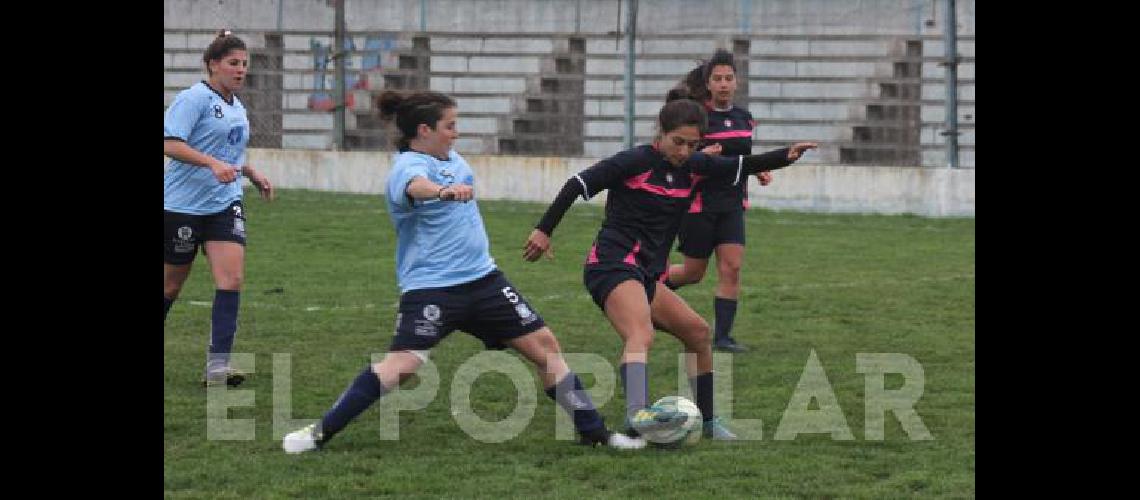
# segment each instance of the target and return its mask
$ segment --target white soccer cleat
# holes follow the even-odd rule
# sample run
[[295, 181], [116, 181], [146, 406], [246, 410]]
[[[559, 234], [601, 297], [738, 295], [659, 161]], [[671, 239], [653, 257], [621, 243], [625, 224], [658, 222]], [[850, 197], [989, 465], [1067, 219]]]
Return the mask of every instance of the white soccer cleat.
[[291, 454], [297, 454], [305, 452], [317, 450], [319, 448], [316, 427], [317, 424], [312, 424], [303, 428], [288, 434], [283, 439], [282, 446], [285, 452]]
[[617, 449], [624, 450], [633, 450], [645, 448], [647, 444], [646, 440], [641, 438], [632, 437], [620, 432], [613, 432], [607, 440], [607, 446]]

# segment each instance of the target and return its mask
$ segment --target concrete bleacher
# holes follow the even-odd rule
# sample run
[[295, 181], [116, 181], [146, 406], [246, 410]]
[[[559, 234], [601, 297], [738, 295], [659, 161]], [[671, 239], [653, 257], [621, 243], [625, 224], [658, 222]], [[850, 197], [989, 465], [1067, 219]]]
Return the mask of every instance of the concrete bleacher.
[[[635, 132], [639, 143], [652, 138], [655, 117], [667, 91], [699, 60], [721, 47], [735, 51], [740, 69], [739, 105], [746, 106], [758, 120], [753, 149], [764, 150], [810, 139], [828, 144], [812, 160], [816, 163], [945, 166], [943, 77], [941, 37], [935, 35], [837, 34], [667, 35], [649, 33], [637, 41]], [[528, 154], [597, 157], [608, 156], [624, 147], [624, 105], [625, 40], [602, 34], [559, 33], [495, 34], [350, 31], [353, 47], [347, 74], [366, 83], [351, 91], [354, 106], [346, 116], [346, 146], [352, 149], [386, 149], [391, 133], [377, 118], [372, 101], [384, 88], [436, 90], [453, 96], [459, 104], [462, 119], [457, 149], [467, 154]], [[333, 113], [309, 107], [315, 80], [313, 40], [327, 47], [332, 43], [331, 31], [238, 32], [251, 48], [252, 67], [249, 87], [240, 94], [250, 109], [255, 147], [328, 149], [332, 146]], [[179, 91], [205, 77], [200, 53], [214, 36], [210, 30], [168, 29], [164, 30], [164, 109]], [[974, 168], [974, 37], [970, 35], [959, 38], [959, 155], [962, 167]], [[381, 54], [364, 50], [369, 40], [390, 39], [393, 44]], [[332, 95], [333, 65], [328, 63], [324, 91]]]

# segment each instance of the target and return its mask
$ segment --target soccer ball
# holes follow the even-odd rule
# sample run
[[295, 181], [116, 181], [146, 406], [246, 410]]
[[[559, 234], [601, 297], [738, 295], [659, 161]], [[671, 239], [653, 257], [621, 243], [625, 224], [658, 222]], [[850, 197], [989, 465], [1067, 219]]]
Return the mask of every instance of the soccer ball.
[[672, 429], [652, 430], [642, 434], [648, 441], [658, 444], [679, 446], [687, 443], [691, 444], [700, 440], [702, 428], [702, 416], [698, 407], [689, 399], [679, 396], [667, 396], [658, 400], [653, 406], [667, 410], [675, 410], [684, 414], [686, 418], [684, 422], [680, 427]]

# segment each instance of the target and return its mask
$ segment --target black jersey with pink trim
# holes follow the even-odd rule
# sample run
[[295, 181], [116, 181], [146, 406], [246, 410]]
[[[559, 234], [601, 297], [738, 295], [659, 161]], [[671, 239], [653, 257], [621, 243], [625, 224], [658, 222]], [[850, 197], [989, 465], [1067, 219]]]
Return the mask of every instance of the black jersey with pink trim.
[[654, 273], [662, 272], [669, 250], [682, 218], [689, 208], [694, 186], [706, 178], [715, 179], [739, 180], [745, 176], [739, 157], [713, 156], [696, 153], [680, 166], [673, 166], [652, 145], [641, 145], [603, 160], [576, 175], [584, 190], [584, 198], [588, 199], [608, 188], [604, 222], [587, 256], [586, 265], [601, 269], [632, 265]]
[[[724, 156], [751, 155], [753, 130], [756, 124], [750, 112], [735, 105], [726, 111], [716, 110], [706, 105], [708, 121], [708, 131], [703, 137], [703, 145], [721, 144], [723, 149], [720, 154]], [[733, 178], [708, 179], [698, 186], [689, 212], [727, 212], [743, 210], [748, 207], [747, 188], [747, 178], [737, 180]]]

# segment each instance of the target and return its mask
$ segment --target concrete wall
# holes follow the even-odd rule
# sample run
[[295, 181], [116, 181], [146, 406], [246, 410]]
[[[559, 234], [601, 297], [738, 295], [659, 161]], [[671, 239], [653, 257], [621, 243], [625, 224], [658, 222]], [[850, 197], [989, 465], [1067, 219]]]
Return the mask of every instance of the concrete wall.
[[[730, 33], [801, 34], [937, 34], [944, 4], [929, 0], [639, 0], [638, 31], [644, 33]], [[603, 34], [617, 29], [619, 1], [611, 0], [417, 0], [348, 0], [346, 4], [346, 22], [349, 30], [421, 30], [437, 32], [532, 33], [547, 32]], [[278, 28], [278, 11], [281, 6], [281, 28], [288, 30], [331, 30], [334, 22], [334, 10], [326, 0], [164, 0], [164, 29], [216, 29], [227, 27], [239, 30], [270, 30]], [[956, 14], [961, 35], [974, 35], [975, 1], [958, 0]], [[628, 13], [629, 1], [623, 1], [621, 17]], [[935, 20], [935, 26], [927, 27], [926, 20]], [[421, 5], [426, 16], [421, 17]]]
[[[895, 98], [881, 98], [880, 85], [904, 81], [891, 74], [902, 37], [874, 35], [850, 36], [809, 35], [729, 37], [708, 34], [685, 37], [648, 34], [638, 42], [635, 142], [647, 142], [653, 134], [654, 120], [663, 96], [687, 68], [719, 46], [731, 46], [734, 40], [751, 42], [748, 55], [740, 60], [748, 64], [747, 79], [742, 82], [743, 101], [760, 122], [754, 138], [756, 149], [769, 149], [797, 140], [813, 140], [837, 146], [822, 149], [816, 163], [841, 164], [840, 148], [854, 145], [854, 127], [872, 125], [867, 106], [882, 102], [899, 104]], [[462, 152], [500, 155], [499, 140], [512, 134], [512, 122], [523, 117], [527, 99], [541, 96], [540, 79], [554, 75], [549, 67], [555, 55], [548, 52], [568, 39], [546, 33], [515, 37], [457, 33], [425, 36], [431, 46], [428, 88], [455, 96], [464, 118]], [[580, 94], [582, 125], [573, 140], [581, 142], [581, 154], [594, 158], [620, 149], [624, 142], [624, 58], [609, 37], [587, 34]], [[279, 113], [285, 114], [277, 128], [255, 127], [252, 134], [279, 135], [282, 147], [327, 149], [331, 146], [332, 114], [308, 109], [306, 103], [313, 91], [313, 57], [308, 45], [310, 38], [329, 44], [328, 33], [300, 34], [288, 32], [282, 37], [285, 49], [282, 70], [255, 73], [282, 76]], [[920, 129], [911, 146], [921, 148], [921, 155], [903, 164], [944, 167], [944, 90], [939, 64], [942, 41], [926, 34], [921, 41], [920, 78], [909, 80], [916, 89], [909, 102], [920, 112], [914, 127]], [[204, 77], [195, 43], [207, 43], [193, 32], [167, 32], [164, 59], [164, 107], [178, 92]], [[975, 122], [974, 39], [962, 37], [959, 91], [960, 160], [963, 167], [974, 168]], [[411, 34], [401, 33], [396, 40], [398, 48], [411, 48]], [[252, 47], [264, 41], [261, 32], [245, 36]], [[347, 114], [346, 130], [356, 130], [355, 114]], [[360, 68], [362, 54], [352, 55], [352, 68]], [[357, 47], [363, 46], [365, 34], [355, 34]], [[523, 148], [519, 153], [537, 154]]]
[[[793, 166], [774, 173], [775, 179], [770, 186], [761, 188], [751, 177], [750, 195], [753, 206], [787, 210], [892, 214], [907, 213], [929, 216], [974, 216], [975, 171], [971, 169], [956, 170], [923, 168], [814, 165], [807, 164]], [[258, 167], [280, 188], [296, 188], [355, 193], [383, 193], [391, 165], [392, 154], [385, 152], [343, 152], [269, 149], [249, 149], [249, 163]], [[476, 197], [483, 199], [503, 199], [549, 203], [555, 196], [567, 178], [594, 163], [594, 159], [584, 158], [464, 155], [476, 173]], [[590, 203], [601, 203], [605, 196], [598, 196]]]
[[[747, 55], [738, 56], [746, 77], [738, 94], [760, 123], [754, 136], [754, 150], [765, 150], [803, 139], [827, 144], [811, 163], [945, 167], [944, 104], [941, 27], [944, 3], [933, 0], [715, 0], [703, 2], [640, 0], [635, 103], [635, 142], [647, 142], [654, 132], [654, 119], [664, 94], [694, 62], [718, 48], [747, 43]], [[427, 40], [431, 49], [422, 65], [427, 88], [451, 94], [458, 101], [463, 118], [460, 150], [474, 154], [560, 154], [602, 157], [624, 146], [625, 43], [609, 33], [617, 28], [615, 0], [423, 0], [350, 0], [346, 20], [357, 50], [349, 56], [349, 78], [360, 76], [365, 36], [395, 36], [396, 52], [410, 54], [415, 36]], [[254, 75], [280, 78], [279, 105], [268, 111], [247, 103], [248, 108], [277, 121], [258, 121], [252, 132], [258, 146], [330, 150], [332, 143], [332, 114], [308, 107], [316, 75], [310, 41], [331, 44], [333, 10], [325, 0], [164, 0], [164, 109], [180, 90], [204, 77], [199, 57], [213, 36], [207, 31], [222, 25], [234, 28], [255, 52], [279, 55], [280, 69], [250, 71]], [[578, 89], [556, 98], [574, 97], [574, 134], [564, 141], [575, 148], [567, 152], [531, 148], [536, 130], [527, 102], [547, 95], [542, 79], [559, 76], [551, 66], [574, 32], [585, 44]], [[974, 1], [958, 0], [959, 65], [959, 156], [962, 167], [975, 168]], [[871, 108], [912, 106], [918, 115], [895, 144], [884, 138], [894, 133]], [[383, 141], [372, 121], [346, 114], [348, 133]], [[883, 91], [881, 85], [915, 85], [902, 102]], [[283, 49], [265, 49], [265, 38], [275, 36], [280, 5]], [[916, 73], [901, 78], [894, 66], [908, 60], [918, 65]], [[858, 150], [901, 156], [894, 161], [849, 153]], [[907, 59], [906, 40], [920, 40], [920, 55]], [[427, 11], [427, 33], [420, 32], [420, 5]], [[348, 150], [384, 147], [348, 141]], [[326, 91], [332, 84], [331, 66], [325, 77]], [[388, 65], [382, 72], [406, 72]], [[357, 102], [370, 102], [366, 92]]]

